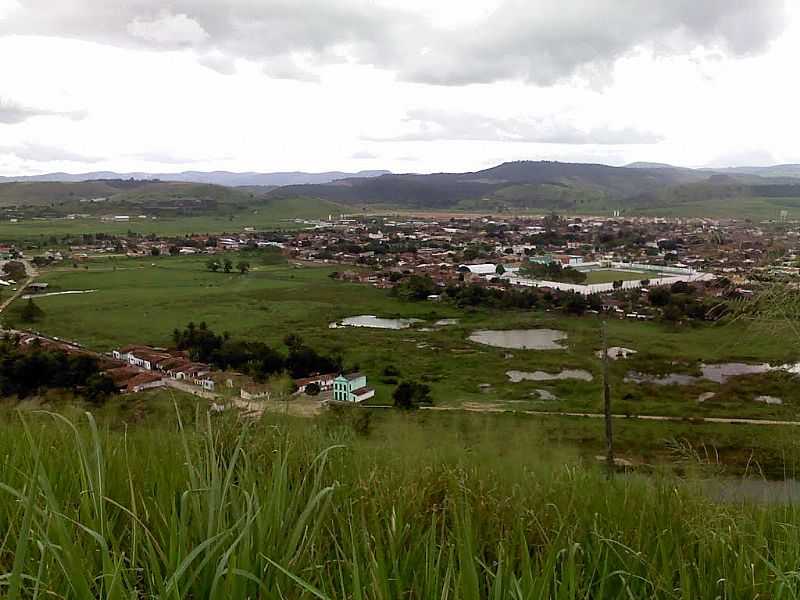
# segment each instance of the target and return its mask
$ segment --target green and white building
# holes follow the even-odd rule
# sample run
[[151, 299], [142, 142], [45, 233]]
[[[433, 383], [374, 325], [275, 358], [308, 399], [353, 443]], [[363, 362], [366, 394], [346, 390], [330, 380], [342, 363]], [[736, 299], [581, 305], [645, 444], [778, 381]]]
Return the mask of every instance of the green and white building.
[[333, 401], [344, 402], [359, 403], [374, 397], [375, 391], [371, 388], [367, 387], [367, 380], [366, 376], [360, 373], [353, 373], [349, 374], [341, 374], [333, 381]]

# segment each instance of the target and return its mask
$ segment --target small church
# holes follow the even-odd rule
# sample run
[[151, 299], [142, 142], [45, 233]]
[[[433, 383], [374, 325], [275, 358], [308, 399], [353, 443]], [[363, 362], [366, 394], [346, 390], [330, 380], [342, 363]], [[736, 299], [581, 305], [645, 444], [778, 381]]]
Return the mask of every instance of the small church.
[[367, 377], [361, 373], [351, 373], [349, 374], [341, 374], [333, 381], [333, 400], [339, 402], [360, 403], [375, 396], [375, 391], [367, 386]]

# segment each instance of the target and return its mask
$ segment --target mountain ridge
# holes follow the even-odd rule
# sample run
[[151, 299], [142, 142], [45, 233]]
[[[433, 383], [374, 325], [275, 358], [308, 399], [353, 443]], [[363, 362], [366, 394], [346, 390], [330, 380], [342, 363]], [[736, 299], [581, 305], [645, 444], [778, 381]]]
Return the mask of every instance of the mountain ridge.
[[342, 179], [374, 177], [391, 173], [385, 170], [364, 170], [356, 172], [331, 171], [316, 173], [300, 171], [265, 172], [235, 172], [218, 170], [216, 171], [186, 171], [169, 173], [97, 171], [75, 174], [60, 172], [29, 176], [14, 176], [8, 177], [0, 176], [0, 183], [29, 182], [59, 182], [70, 183], [103, 180], [156, 180], [174, 182], [197, 183], [220, 185], [229, 187], [248, 186], [277, 186], [307, 184], [323, 184]]

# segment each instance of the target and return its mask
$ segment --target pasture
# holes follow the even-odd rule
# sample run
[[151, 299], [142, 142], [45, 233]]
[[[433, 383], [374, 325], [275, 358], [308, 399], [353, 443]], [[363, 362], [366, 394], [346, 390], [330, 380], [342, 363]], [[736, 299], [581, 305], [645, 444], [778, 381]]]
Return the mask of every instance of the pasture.
[[[90, 294], [56, 295], [36, 299], [45, 316], [31, 328], [103, 351], [133, 343], [169, 345], [173, 329], [204, 321], [216, 331], [279, 346], [286, 335], [294, 332], [319, 350], [342, 354], [347, 367], [363, 370], [377, 391], [376, 402], [389, 402], [397, 381], [411, 379], [429, 384], [436, 404], [458, 406], [466, 404], [510, 410], [568, 410], [597, 411], [600, 407], [600, 322], [596, 316], [570, 317], [557, 312], [480, 309], [461, 309], [446, 302], [405, 302], [369, 285], [342, 282], [329, 277], [337, 267], [293, 264], [274, 252], [257, 252], [231, 256], [234, 263], [243, 258], [253, 265], [249, 274], [210, 272], [205, 268], [207, 257], [111, 258], [92, 260], [79, 267], [65, 266], [46, 271], [40, 279], [51, 284], [50, 291], [98, 290]], [[781, 364], [799, 360], [797, 340], [776, 345], [767, 326], [736, 322], [711, 325], [680, 326], [612, 319], [609, 323], [609, 344], [640, 351], [630, 359], [611, 362], [611, 370], [616, 412], [634, 414], [797, 418], [800, 399], [794, 378], [778, 372], [738, 378], [722, 386], [703, 380], [681, 387], [626, 382], [627, 371], [698, 374], [699, 364], [734, 361]], [[478, 329], [523, 329], [544, 327], [565, 331], [568, 336], [563, 350], [507, 350], [474, 343], [466, 338]], [[411, 329], [328, 328], [331, 322], [361, 314], [422, 319]], [[510, 382], [507, 371], [559, 373], [562, 369], [583, 369], [593, 374], [593, 381], [564, 380]], [[753, 401], [761, 393], [783, 398], [783, 405], [769, 405]], [[18, 324], [20, 301], [2, 316], [7, 324]], [[698, 404], [699, 395], [714, 390], [714, 400]], [[455, 325], [436, 326], [436, 321], [446, 318], [458, 319]], [[537, 390], [546, 390], [557, 399], [543, 400]]]
[[6, 220], [0, 221], [0, 243], [12, 243], [45, 247], [57, 246], [63, 237], [76, 237], [87, 234], [127, 235], [131, 232], [145, 236], [151, 234], [159, 236], [181, 236], [196, 233], [238, 233], [249, 227], [259, 230], [294, 230], [307, 226], [295, 220], [325, 218], [352, 211], [349, 207], [322, 200], [308, 199], [271, 199], [252, 203], [246, 210], [232, 206], [220, 208], [216, 213], [192, 216], [160, 216], [156, 218], [139, 218], [138, 212], [130, 213], [131, 207], [118, 209], [118, 214], [130, 215], [130, 220], [124, 222], [106, 221], [95, 215], [83, 218], [22, 218], [16, 224]]

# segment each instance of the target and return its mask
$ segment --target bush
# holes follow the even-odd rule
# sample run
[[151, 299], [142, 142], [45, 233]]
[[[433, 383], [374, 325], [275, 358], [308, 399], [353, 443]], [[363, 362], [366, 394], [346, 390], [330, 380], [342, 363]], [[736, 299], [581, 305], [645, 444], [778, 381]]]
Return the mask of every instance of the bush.
[[408, 410], [416, 409], [421, 404], [432, 404], [432, 400], [430, 396], [430, 388], [428, 385], [413, 381], [400, 383], [393, 393], [394, 406], [399, 409]]
[[315, 382], [313, 382], [306, 385], [305, 390], [305, 394], [313, 397], [319, 395], [321, 391], [319, 384]]

